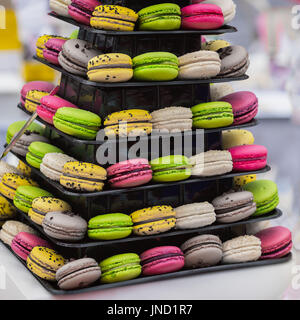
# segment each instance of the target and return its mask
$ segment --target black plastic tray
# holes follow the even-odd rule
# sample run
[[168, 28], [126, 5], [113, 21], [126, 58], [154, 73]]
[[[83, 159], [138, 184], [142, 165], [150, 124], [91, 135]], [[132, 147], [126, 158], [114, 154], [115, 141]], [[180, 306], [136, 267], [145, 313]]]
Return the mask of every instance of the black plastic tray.
[[[258, 260], [258, 261], [242, 263], [232, 264], [228, 264], [220, 265], [204, 268], [185, 270], [180, 271], [161, 275], [151, 276], [141, 276], [135, 279], [111, 284], [100, 284], [96, 283], [90, 287], [86, 288], [66, 291], [67, 290], [62, 290], [57, 286], [56, 282], [50, 282], [42, 279], [35, 275], [36, 274], [31, 273], [40, 283], [47, 291], [54, 295], [61, 295], [78, 294], [120, 287], [139, 284], [176, 278], [219, 271], [233, 270], [243, 268], [248, 268], [253, 267], [273, 265], [283, 263], [290, 261], [292, 257], [291, 252], [287, 256], [277, 259]], [[16, 255], [8, 245], [5, 245], [20, 262], [27, 268], [26, 262]]]

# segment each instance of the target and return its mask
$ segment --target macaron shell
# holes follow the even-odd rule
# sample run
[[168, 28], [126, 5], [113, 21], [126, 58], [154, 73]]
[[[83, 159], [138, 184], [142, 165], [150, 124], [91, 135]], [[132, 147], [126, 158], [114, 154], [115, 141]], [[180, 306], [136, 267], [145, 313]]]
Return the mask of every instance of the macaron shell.
[[70, 17], [68, 13], [68, 5], [70, 5], [72, 1], [70, 0], [50, 0], [49, 3], [50, 9], [56, 13], [61, 16], [68, 17]]
[[35, 112], [37, 107], [40, 103], [41, 98], [50, 94], [47, 92], [35, 90], [31, 90], [27, 92], [25, 102], [25, 108], [28, 112], [33, 113]]
[[1, 196], [0, 197], [0, 221], [3, 222], [6, 220], [14, 218], [15, 214], [16, 216], [16, 211], [14, 207], [12, 206], [8, 200]]
[[33, 82], [29, 82], [24, 85], [21, 90], [21, 102], [23, 106], [25, 105], [25, 101], [26, 97], [28, 91], [35, 90], [41, 91], [48, 92], [50, 93], [54, 88], [55, 87], [52, 83], [44, 81], [31, 81]]
[[45, 49], [43, 51], [43, 57], [51, 63], [57, 65], [59, 65], [58, 57], [63, 45], [67, 40], [61, 39], [49, 39], [45, 45]]
[[91, 20], [93, 10], [100, 4], [99, 1], [95, 0], [84, 0], [86, 1], [80, 0], [72, 0], [72, 2], [69, 6], [68, 14], [76, 21], [78, 22], [89, 26], [90, 24], [90, 18]]
[[253, 135], [250, 131], [242, 129], [232, 129], [234, 130], [230, 130], [224, 131], [222, 133], [222, 146], [223, 150], [227, 150], [233, 147], [243, 145], [253, 145], [255, 140]]

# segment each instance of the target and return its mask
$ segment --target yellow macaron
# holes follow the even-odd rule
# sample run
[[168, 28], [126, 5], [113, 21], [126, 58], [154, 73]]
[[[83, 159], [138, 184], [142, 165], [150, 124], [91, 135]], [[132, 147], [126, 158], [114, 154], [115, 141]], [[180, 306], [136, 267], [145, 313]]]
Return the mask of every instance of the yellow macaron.
[[234, 177], [234, 186], [237, 190], [238, 189], [242, 187], [246, 184], [248, 183], [256, 180], [257, 176], [254, 174], [255, 175], [250, 175], [238, 176]]
[[17, 174], [7, 173], [2, 177], [2, 179], [0, 183], [0, 193], [4, 196], [12, 200], [13, 200], [14, 197], [16, 192], [16, 189], [21, 186], [34, 186], [38, 187], [37, 183], [31, 179]]
[[8, 200], [1, 196], [0, 197], [0, 226], [2, 226], [6, 220], [12, 219], [15, 217], [16, 213], [16, 209], [10, 204]]
[[222, 133], [222, 144], [223, 150], [227, 150], [232, 147], [243, 145], [249, 145], [253, 144], [255, 140], [253, 135], [250, 131], [242, 129], [232, 129], [234, 130], [230, 130], [224, 131]]
[[121, 110], [123, 111], [113, 113], [107, 116], [104, 122], [106, 136], [119, 136], [121, 137], [130, 136], [149, 135], [152, 131], [152, 125], [151, 121], [152, 117], [149, 112], [145, 110], [135, 109], [128, 110]]
[[46, 247], [36, 246], [31, 251], [27, 258], [27, 265], [28, 269], [39, 277], [46, 280], [51, 281], [56, 281], [56, 274], [57, 270], [65, 264], [66, 260], [59, 254], [55, 251]]
[[27, 92], [25, 100], [25, 109], [31, 113], [33, 113], [35, 112], [37, 107], [40, 103], [41, 98], [50, 94], [47, 92], [36, 90], [31, 90]]
[[134, 10], [124, 7], [116, 5], [101, 5], [96, 7], [93, 13], [93, 15], [90, 21], [91, 26], [95, 28], [100, 29], [118, 31], [133, 31], [135, 26], [135, 22], [136, 22], [138, 18], [138, 14]]
[[158, 234], [168, 231], [175, 227], [176, 221], [176, 214], [174, 210], [171, 206], [161, 205], [163, 206], [155, 206], [136, 211], [130, 215], [132, 219], [133, 223], [133, 232], [134, 234], [142, 236]]
[[62, 174], [60, 178], [60, 184], [66, 188], [82, 192], [95, 192], [102, 191], [104, 186], [104, 182], [107, 177], [107, 173], [105, 169], [100, 166], [89, 163], [83, 162], [79, 162], [75, 161], [73, 162], [68, 162], [64, 165]]
[[20, 160], [19, 161], [17, 168], [23, 176], [30, 177], [31, 175], [31, 168], [26, 164]]
[[64, 201], [56, 198], [50, 197], [39, 197], [34, 199], [32, 203], [32, 207], [29, 211], [28, 214], [32, 221], [41, 226], [45, 216], [48, 212], [59, 212], [64, 213], [73, 211], [70, 205]]
[[88, 71], [87, 73], [89, 80], [97, 82], [106, 82], [110, 83], [123, 82], [129, 81], [133, 76], [132, 61], [131, 57], [125, 54], [117, 53], [112, 53], [108, 54], [105, 54], [97, 56], [91, 59], [88, 64]]
[[218, 39], [220, 40], [215, 40], [207, 42], [202, 45], [202, 50], [217, 51], [222, 48], [227, 47], [231, 45], [230, 43], [224, 40]]

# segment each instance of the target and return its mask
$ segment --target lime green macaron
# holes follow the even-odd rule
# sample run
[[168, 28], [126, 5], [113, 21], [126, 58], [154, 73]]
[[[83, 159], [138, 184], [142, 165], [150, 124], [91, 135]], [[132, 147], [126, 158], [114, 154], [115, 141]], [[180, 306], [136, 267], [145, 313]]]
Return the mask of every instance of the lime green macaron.
[[249, 191], [253, 194], [254, 200], [256, 204], [257, 209], [253, 216], [259, 216], [270, 212], [274, 210], [278, 206], [279, 202], [278, 190], [276, 183], [270, 180], [257, 180], [248, 183], [243, 186], [243, 190]]
[[88, 238], [96, 240], [112, 240], [119, 239], [127, 237], [131, 234], [133, 227], [132, 228], [133, 223], [131, 217], [125, 214], [119, 213], [113, 213], [111, 214], [107, 214], [96, 216], [89, 220], [88, 225]]
[[46, 154], [51, 153], [64, 153], [62, 150], [50, 144], [42, 142], [37, 141], [31, 143], [28, 149], [28, 153], [26, 155], [26, 159], [27, 163], [35, 168], [39, 169], [43, 159]]
[[[8, 127], [6, 137], [6, 141], [8, 144], [12, 140], [13, 136], [21, 130], [24, 125], [25, 125], [26, 121], [25, 120], [23, 121], [18, 121], [13, 123]], [[44, 135], [45, 131], [45, 128], [38, 124], [33, 122], [27, 129], [27, 131], [34, 133], [37, 133], [41, 135]]]
[[102, 272], [101, 279], [101, 283], [112, 283], [124, 281], [133, 279], [137, 277], [141, 274], [142, 268], [140, 263], [140, 259], [138, 255], [134, 253], [127, 253], [125, 254], [121, 254], [110, 257], [104, 260], [99, 264]]
[[211, 102], [203, 103], [196, 105], [191, 108], [193, 115], [193, 127], [196, 128], [205, 128], [203, 129], [217, 128], [230, 126], [233, 123], [234, 119], [232, 107], [230, 103], [219, 101]]
[[191, 166], [187, 157], [180, 155], [170, 155], [172, 156], [167, 156], [156, 159], [150, 161], [151, 168], [153, 172], [153, 176], [152, 180], [155, 182], [172, 182], [179, 181], [187, 179], [191, 176]]

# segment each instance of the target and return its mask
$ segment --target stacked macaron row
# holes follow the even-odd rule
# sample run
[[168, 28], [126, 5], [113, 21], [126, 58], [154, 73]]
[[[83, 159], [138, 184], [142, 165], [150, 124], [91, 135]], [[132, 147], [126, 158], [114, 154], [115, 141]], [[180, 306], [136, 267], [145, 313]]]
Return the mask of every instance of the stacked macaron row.
[[133, 31], [134, 29], [156, 31], [186, 29], [199, 30], [208, 29], [217, 29], [231, 21], [235, 16], [236, 10], [236, 6], [232, 0], [202, 0], [194, 1], [192, 4], [181, 9], [178, 5], [171, 3], [163, 3], [146, 7], [141, 10], [137, 13], [132, 9], [116, 5], [100, 5], [100, 1], [96, 0], [50, 0], [49, 3], [52, 10], [59, 15], [72, 18], [79, 23], [93, 27], [97, 29], [119, 31]]

